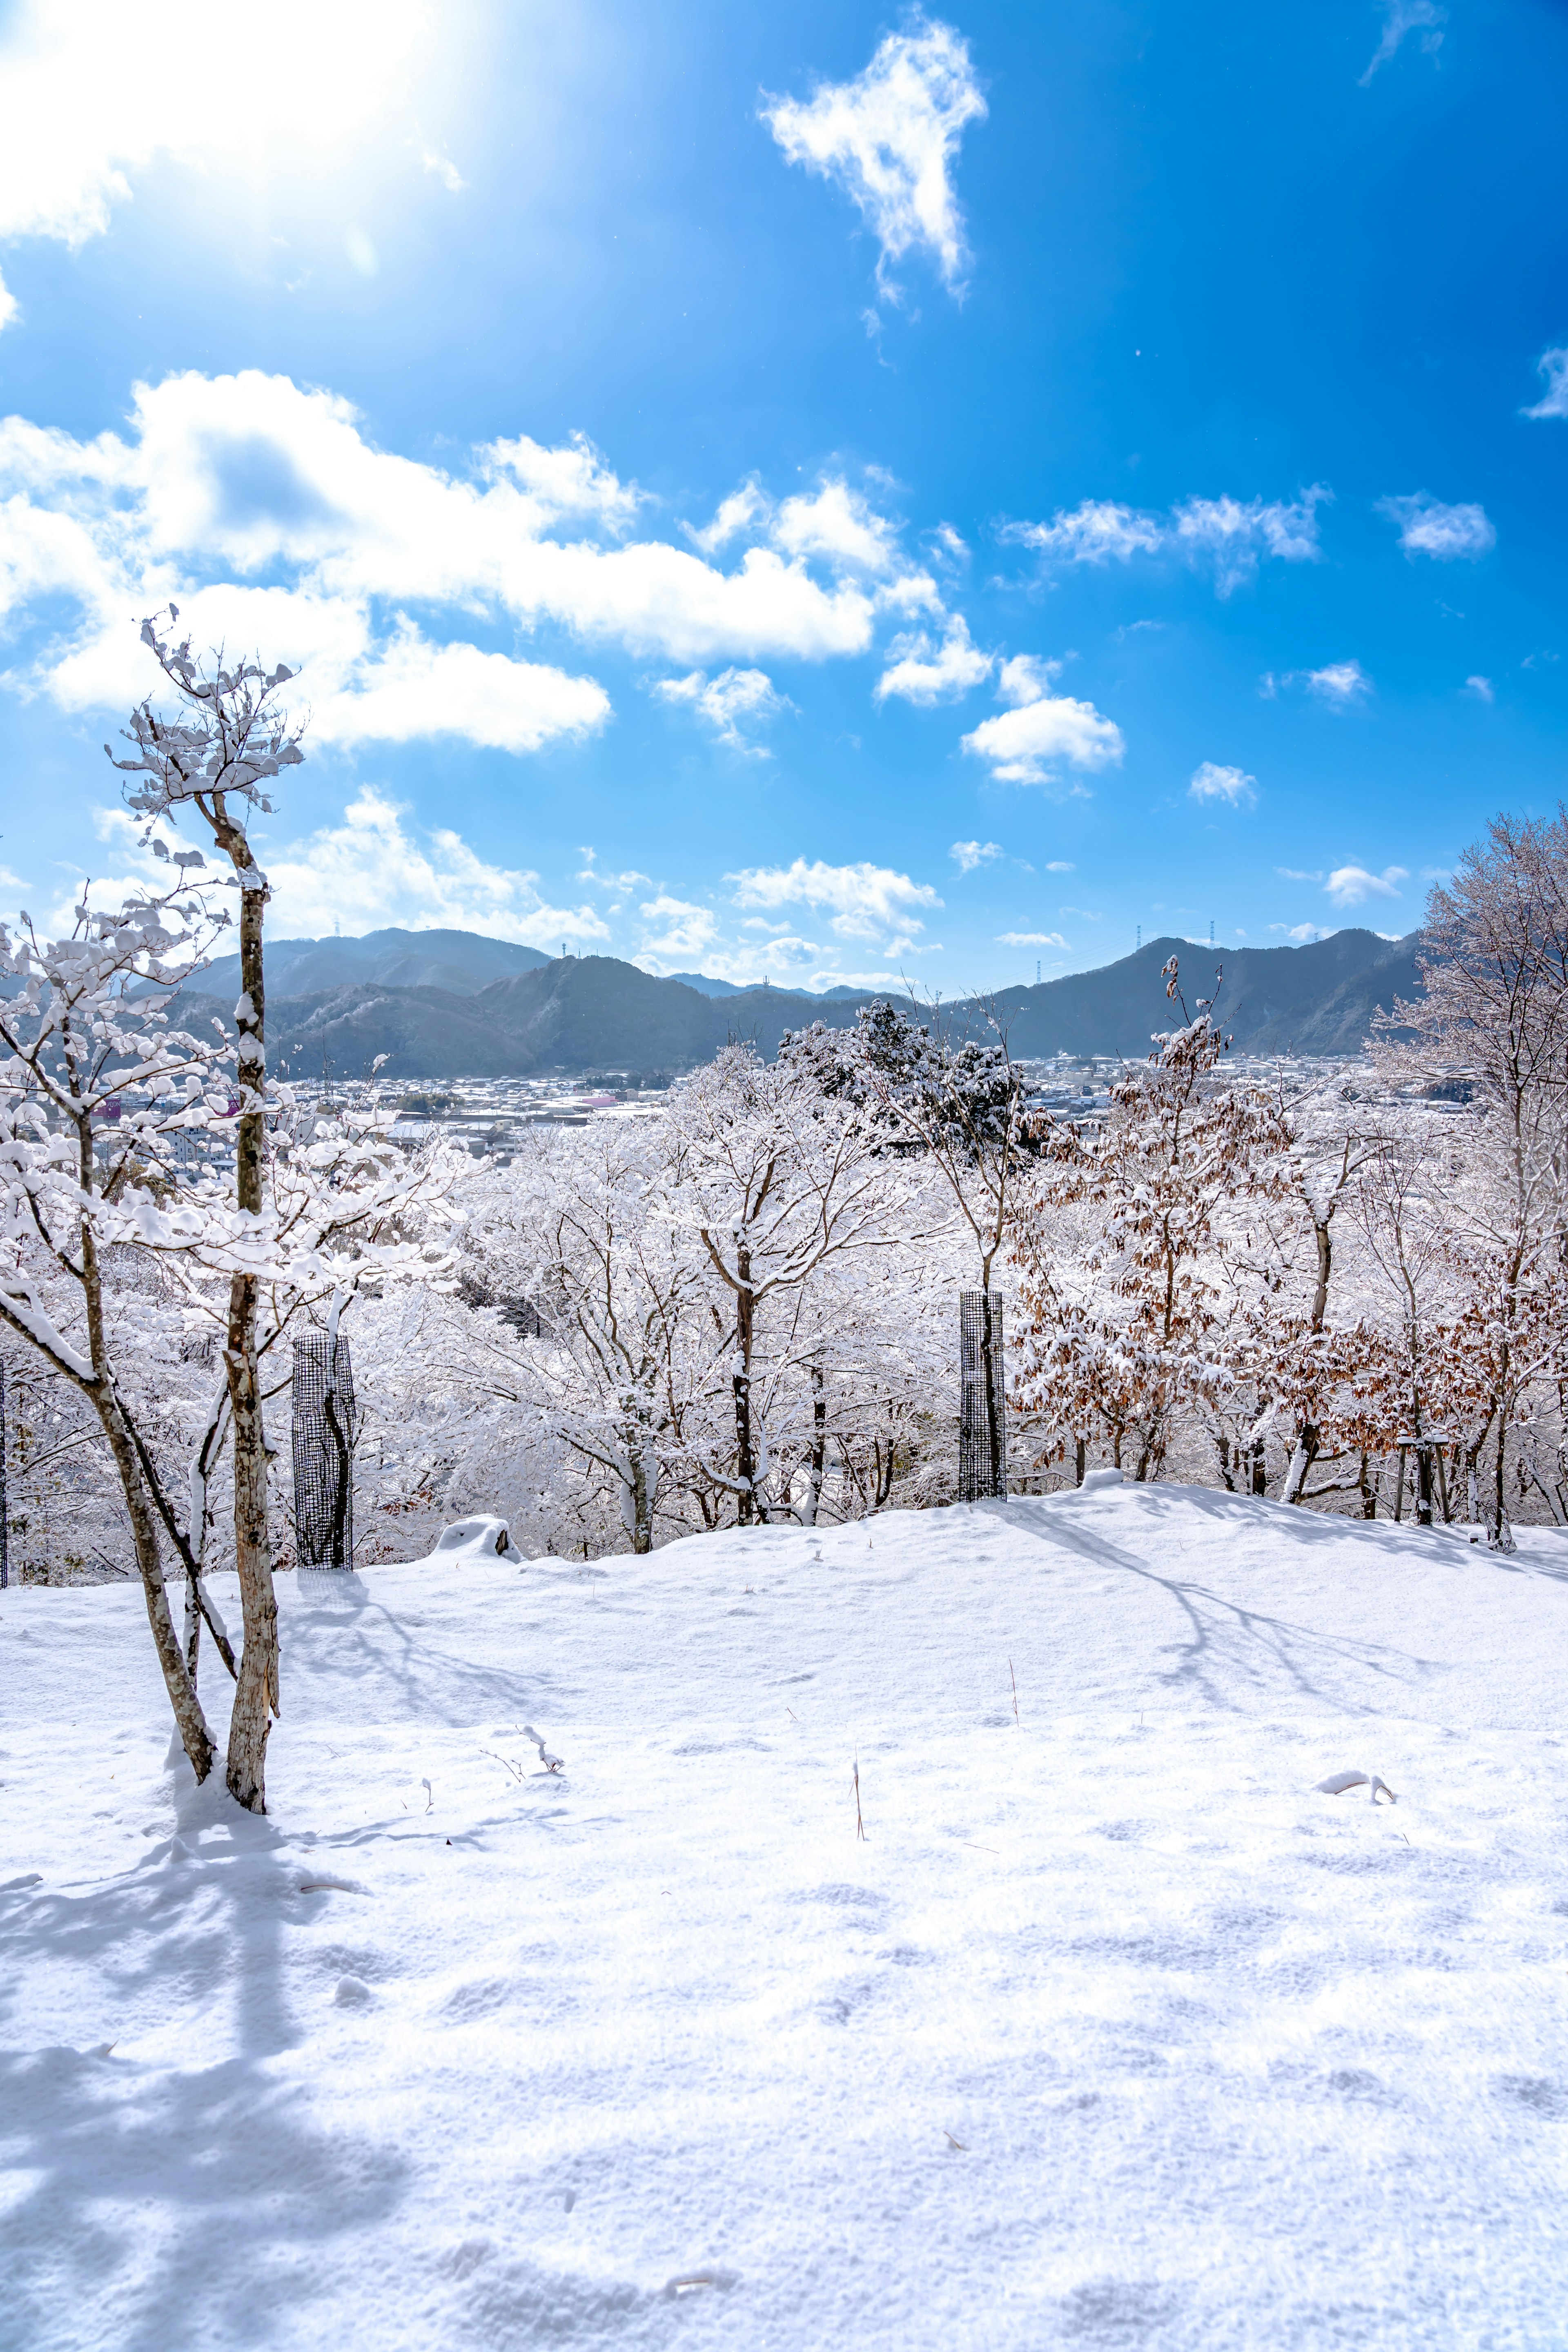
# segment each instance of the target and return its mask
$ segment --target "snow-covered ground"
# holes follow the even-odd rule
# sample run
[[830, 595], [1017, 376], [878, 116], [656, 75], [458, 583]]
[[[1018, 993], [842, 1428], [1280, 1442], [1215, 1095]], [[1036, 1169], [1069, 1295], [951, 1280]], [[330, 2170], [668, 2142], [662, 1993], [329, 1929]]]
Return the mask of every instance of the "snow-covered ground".
[[[1568, 1875], [1563, 1735], [1568, 1542], [1542, 1534], [1503, 1562], [1451, 1536], [1357, 1525], [1188, 1488], [1122, 1488], [801, 1532], [735, 1532], [587, 1569], [473, 1558], [281, 1580], [285, 1710], [271, 1747], [269, 1819], [253, 1821], [167, 1760], [168, 1721], [138, 1595], [126, 1589], [11, 1591], [0, 1610], [3, 2074], [0, 2342], [29, 2352], [591, 2346], [1156, 2347], [1154, 2352], [1456, 2347], [1539, 2352], [1568, 2343]], [[1355, 1765], [1384, 1776], [1398, 1804], [1316, 1794], [1317, 1780]], [[545, 1771], [523, 1723], [566, 1765]]]

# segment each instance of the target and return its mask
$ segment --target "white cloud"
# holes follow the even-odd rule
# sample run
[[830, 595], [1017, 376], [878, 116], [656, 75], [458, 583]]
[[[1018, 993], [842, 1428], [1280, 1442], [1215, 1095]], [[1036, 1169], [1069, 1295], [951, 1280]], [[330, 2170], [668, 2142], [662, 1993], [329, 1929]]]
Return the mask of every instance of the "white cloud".
[[1275, 872], [1284, 878], [1298, 882], [1321, 882], [1325, 878], [1321, 869], [1307, 870], [1287, 868], [1276, 866]]
[[616, 893], [626, 894], [640, 884], [652, 887], [652, 878], [636, 868], [618, 872], [601, 872], [596, 866], [597, 852], [592, 847], [584, 845], [579, 851], [586, 862], [585, 867], [574, 877], [578, 881]]
[[681, 525], [686, 537], [704, 553], [710, 555], [739, 535], [752, 533], [770, 519], [773, 507], [754, 476], [721, 501], [710, 523], [700, 529], [688, 524]]
[[1060, 661], [1023, 654], [1003, 660], [998, 670], [997, 698], [1016, 709], [1043, 698], [1063, 667]]
[[991, 842], [955, 842], [950, 846], [949, 856], [958, 866], [961, 873], [969, 873], [994, 861], [1004, 854], [1000, 845]]
[[663, 893], [641, 905], [640, 911], [656, 936], [645, 937], [642, 953], [663, 960], [690, 960], [702, 957], [714, 944], [720, 926], [711, 909]]
[[721, 742], [751, 757], [772, 757], [765, 748], [752, 743], [741, 730], [743, 724], [765, 724], [791, 706], [775, 690], [765, 672], [730, 667], [710, 680], [700, 669], [684, 677], [658, 682], [652, 690], [665, 700], [691, 707], [714, 729]]
[[952, 27], [915, 13], [905, 31], [884, 37], [863, 73], [845, 83], [819, 85], [808, 101], [773, 98], [761, 111], [787, 160], [839, 184], [856, 203], [879, 243], [879, 285], [891, 294], [889, 268], [914, 251], [927, 251], [950, 288], [960, 289], [967, 262], [963, 221], [950, 175], [964, 129], [987, 113], [963, 38]]
[[1545, 350], [1537, 362], [1538, 371], [1546, 380], [1546, 390], [1540, 402], [1521, 411], [1528, 417], [1539, 420], [1568, 417], [1568, 345]]
[[434, 646], [401, 617], [381, 658], [363, 660], [342, 675], [341, 685], [319, 693], [311, 707], [310, 735], [313, 741], [348, 745], [377, 740], [400, 742], [454, 732], [473, 743], [521, 754], [562, 736], [581, 738], [602, 728], [610, 716], [609, 698], [596, 682], [545, 666], [519, 662], [466, 643]]
[[[271, 826], [257, 842], [271, 890], [268, 921], [281, 936], [325, 936], [337, 928], [350, 937], [390, 925], [414, 930], [452, 927], [546, 949], [566, 939], [607, 941], [611, 933], [594, 908], [557, 908], [544, 899], [531, 871], [501, 868], [482, 859], [451, 828], [410, 829], [407, 810], [371, 785], [364, 785], [343, 811], [341, 823], [279, 842]], [[142, 827], [123, 809], [105, 808], [97, 814], [96, 831], [133, 862], [135, 884], [167, 879], [170, 869], [135, 847]], [[128, 887], [94, 880], [94, 903], [104, 903]]]
[[1005, 526], [1002, 535], [1029, 546], [1053, 562], [1104, 564], [1114, 559], [1124, 562], [1136, 553], [1159, 553], [1165, 542], [1165, 530], [1159, 518], [1114, 501], [1086, 500], [1073, 511], [1058, 510], [1049, 524], [1015, 524]]
[[773, 517], [770, 535], [774, 546], [791, 559], [818, 557], [837, 572], [882, 575], [899, 569], [896, 526], [841, 478], [828, 478], [811, 494], [799, 493], [782, 501]]
[[1205, 761], [1194, 772], [1188, 787], [1190, 796], [1198, 802], [1221, 801], [1229, 805], [1249, 807], [1255, 804], [1258, 796], [1256, 779], [1237, 766], [1223, 766]]
[[423, 168], [438, 178], [449, 193], [456, 194], [466, 191], [468, 184], [452, 161], [439, 151], [426, 144], [420, 147], [419, 157]]
[[1444, 37], [1438, 27], [1446, 21], [1446, 11], [1430, 0], [1383, 0], [1384, 22], [1379, 44], [1360, 81], [1363, 88], [1369, 84], [1379, 68], [1395, 56], [1407, 33], [1415, 30], [1421, 33], [1420, 46], [1424, 53], [1435, 56]]
[[1489, 706], [1496, 702], [1495, 686], [1489, 677], [1479, 674], [1474, 674], [1467, 677], [1463, 690]]
[[866, 653], [881, 615], [942, 610], [931, 574], [898, 555], [896, 529], [860, 495], [834, 481], [752, 518], [778, 542], [750, 546], [728, 572], [665, 540], [631, 536], [642, 499], [580, 435], [552, 449], [523, 436], [479, 447], [466, 470], [450, 473], [374, 448], [344, 400], [253, 372], [221, 379], [185, 374], [136, 389], [129, 432], [81, 442], [13, 416], [0, 424], [0, 496], [7, 504], [0, 614], [14, 644], [28, 618], [49, 623], [48, 647], [8, 683], [76, 709], [128, 702], [158, 682], [126, 619], [175, 598], [198, 642], [256, 645], [303, 671], [298, 693], [337, 742], [417, 731], [426, 711], [476, 740], [518, 747], [602, 723], [609, 708], [596, 681], [489, 654], [468, 641], [478, 625], [515, 634], [551, 625], [586, 639], [700, 665], [771, 654], [812, 661]]
[[1072, 861], [1047, 861], [1044, 870], [1052, 873], [1069, 873], [1077, 869]]
[[[166, 0], [155, 25], [114, 0], [77, 0], [68, 8], [42, 0], [25, 0], [11, 16], [0, 52], [0, 240], [43, 236], [75, 247], [109, 228], [113, 207], [132, 200], [133, 180], [165, 157], [202, 173], [204, 208], [265, 178], [275, 188], [307, 177], [316, 189], [333, 163], [345, 170], [361, 131], [392, 108], [405, 118], [411, 68], [432, 20], [418, 0], [276, 0], [267, 15], [267, 57], [293, 60], [290, 70], [268, 74], [265, 99], [237, 96], [253, 89], [258, 65], [256, 14], [235, 0]], [[196, 99], [179, 60], [198, 61], [203, 98]], [[0, 288], [0, 325], [16, 307]]]
[[1270, 923], [1268, 928], [1271, 933], [1283, 934], [1298, 943], [1305, 943], [1330, 935], [1318, 926], [1309, 922], [1289, 926], [1280, 923]]
[[1342, 866], [1329, 874], [1325, 886], [1327, 893], [1338, 907], [1348, 908], [1362, 904], [1371, 898], [1397, 898], [1401, 894], [1396, 885], [1408, 878], [1407, 869], [1391, 865], [1379, 876], [1358, 865]]
[[889, 664], [873, 689], [878, 701], [895, 695], [922, 707], [961, 698], [991, 674], [992, 659], [974, 647], [963, 615], [953, 615], [939, 646], [924, 631], [895, 638], [889, 649]]
[[1388, 497], [1379, 501], [1377, 509], [1400, 526], [1400, 544], [1408, 554], [1423, 553], [1439, 561], [1476, 560], [1495, 547], [1497, 532], [1479, 503], [1469, 502], [1448, 505], [1420, 492], [1405, 497]]
[[1070, 950], [1070, 944], [1060, 933], [1051, 932], [1011, 932], [996, 935], [999, 943], [1016, 947], [1040, 947], [1048, 946], [1064, 950]]
[[1316, 508], [1331, 495], [1323, 486], [1312, 486], [1295, 502], [1239, 501], [1227, 496], [1211, 499], [1191, 498], [1173, 511], [1174, 541], [1193, 560], [1205, 558], [1214, 563], [1217, 593], [1224, 597], [1255, 575], [1260, 555], [1289, 562], [1321, 560]]
[[1331, 707], [1342, 710], [1354, 707], [1371, 694], [1373, 683], [1358, 660], [1352, 658], [1295, 676], [1301, 676], [1309, 690]]
[[1089, 703], [1072, 698], [1049, 696], [1045, 689], [1057, 666], [1026, 656], [1016, 656], [1003, 666], [998, 691], [1016, 706], [985, 720], [961, 740], [963, 751], [989, 761], [995, 781], [1037, 783], [1053, 783], [1063, 765], [1089, 773], [1121, 761], [1125, 745], [1119, 728]]
[[1316, 509], [1332, 495], [1324, 486], [1315, 484], [1292, 502], [1237, 499], [1229, 496], [1187, 499], [1164, 517], [1112, 501], [1086, 501], [1071, 511], [1059, 510], [1050, 523], [1007, 525], [1001, 535], [1033, 548], [1051, 564], [1126, 562], [1136, 555], [1176, 554], [1191, 563], [1213, 569], [1217, 591], [1223, 597], [1255, 576], [1260, 556], [1286, 562], [1318, 561], [1321, 556]]
[[873, 938], [881, 930], [892, 929], [915, 934], [924, 928], [915, 910], [940, 908], [943, 902], [931, 886], [917, 884], [907, 875], [866, 862], [838, 866], [797, 857], [789, 867], [743, 869], [724, 877], [735, 885], [734, 902], [741, 907], [775, 908], [802, 903], [816, 909], [831, 909], [831, 928], [839, 937]]

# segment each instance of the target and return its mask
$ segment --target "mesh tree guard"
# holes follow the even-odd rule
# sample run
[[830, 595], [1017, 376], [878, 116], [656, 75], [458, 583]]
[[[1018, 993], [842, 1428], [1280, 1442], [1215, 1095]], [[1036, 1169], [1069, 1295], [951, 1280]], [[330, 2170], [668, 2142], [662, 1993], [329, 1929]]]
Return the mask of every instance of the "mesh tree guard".
[[961, 1393], [959, 1466], [959, 1500], [967, 1501], [1006, 1497], [1003, 1310], [1000, 1294], [988, 1291], [964, 1291], [960, 1293]]
[[353, 1563], [352, 1468], [355, 1427], [354, 1394], [348, 1341], [341, 1334], [333, 1344], [326, 1332], [304, 1332], [294, 1343], [292, 1379], [292, 1457], [297, 1556], [300, 1567], [352, 1570]]

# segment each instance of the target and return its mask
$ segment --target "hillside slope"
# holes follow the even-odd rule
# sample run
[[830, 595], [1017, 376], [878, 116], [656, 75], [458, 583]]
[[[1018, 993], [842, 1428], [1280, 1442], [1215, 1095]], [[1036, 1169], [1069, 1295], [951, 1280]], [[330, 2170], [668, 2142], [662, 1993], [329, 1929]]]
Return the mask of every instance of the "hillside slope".
[[[1363, 1524], [1191, 1487], [1121, 1487], [822, 1528], [731, 1531], [595, 1563], [459, 1559], [279, 1578], [281, 1697], [262, 1819], [168, 1761], [169, 1720], [138, 1591], [128, 1586], [0, 1592], [5, 1797], [5, 2342], [33, 2352], [1549, 2352], [1568, 2307], [1563, 2177], [1565, 1780], [1560, 1687], [1568, 1606], [1557, 1535], [1529, 1532], [1503, 1560], [1447, 1532]], [[1316, 1787], [1354, 1766], [1380, 1773], [1396, 1804]], [[229, 1684], [204, 1660], [203, 1691], [220, 1738]], [[237, 1628], [234, 1578], [216, 1575], [215, 1599]], [[523, 1725], [565, 1763], [546, 1773]]]

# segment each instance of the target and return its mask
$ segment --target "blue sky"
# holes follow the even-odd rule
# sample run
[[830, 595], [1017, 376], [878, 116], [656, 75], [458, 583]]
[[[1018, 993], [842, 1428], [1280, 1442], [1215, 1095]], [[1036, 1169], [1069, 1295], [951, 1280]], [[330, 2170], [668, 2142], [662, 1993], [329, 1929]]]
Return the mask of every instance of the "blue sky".
[[4, 898], [49, 919], [88, 871], [101, 895], [145, 870], [99, 747], [148, 679], [133, 621], [173, 595], [196, 635], [296, 664], [310, 754], [262, 838], [281, 934], [446, 923], [676, 969], [817, 984], [900, 972], [948, 993], [1103, 962], [1154, 930], [1267, 945], [1359, 921], [1394, 934], [1418, 922], [1426, 887], [1498, 808], [1549, 809], [1563, 787], [1568, 297], [1559, 159], [1568, 89], [1568, 8], [1559, 0], [1282, 0], [1276, 7], [1069, 0], [897, 16], [858, 5], [489, 6], [287, 0], [263, 13], [177, 0], [154, 25], [118, 5], [0, 9], [0, 726], [5, 731]]

